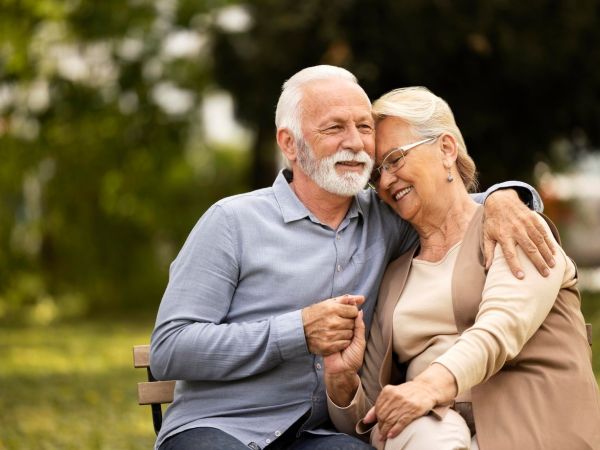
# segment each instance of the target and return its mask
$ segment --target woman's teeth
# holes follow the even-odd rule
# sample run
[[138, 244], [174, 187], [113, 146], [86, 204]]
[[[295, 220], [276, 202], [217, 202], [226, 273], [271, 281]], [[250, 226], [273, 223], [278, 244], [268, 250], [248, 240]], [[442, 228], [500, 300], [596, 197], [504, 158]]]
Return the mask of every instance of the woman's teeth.
[[397, 202], [399, 200], [409, 193], [413, 188], [413, 186], [408, 186], [397, 193], [394, 197], [394, 198]]

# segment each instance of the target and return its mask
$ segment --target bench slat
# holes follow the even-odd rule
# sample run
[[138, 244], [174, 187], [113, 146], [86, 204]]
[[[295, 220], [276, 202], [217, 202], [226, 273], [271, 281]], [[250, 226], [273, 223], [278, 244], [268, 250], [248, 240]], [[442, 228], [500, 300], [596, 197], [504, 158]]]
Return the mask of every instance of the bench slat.
[[141, 405], [147, 405], [155, 403], [171, 403], [173, 400], [175, 385], [175, 381], [155, 381], [153, 382], [142, 382], [138, 383], [138, 403]]
[[134, 368], [145, 368], [149, 366], [149, 359], [150, 345], [137, 345], [133, 347], [133, 352]]

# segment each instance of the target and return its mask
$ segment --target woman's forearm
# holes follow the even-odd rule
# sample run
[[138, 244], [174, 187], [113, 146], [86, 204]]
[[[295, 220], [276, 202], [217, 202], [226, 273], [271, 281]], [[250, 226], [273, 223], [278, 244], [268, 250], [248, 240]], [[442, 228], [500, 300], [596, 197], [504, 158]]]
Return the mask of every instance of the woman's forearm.
[[455, 377], [447, 368], [442, 365], [437, 363], [433, 363], [429, 367], [416, 377], [412, 381], [418, 384], [421, 384], [432, 392], [433, 399], [436, 405], [442, 405], [446, 404], [454, 399], [458, 393], [458, 389]]
[[354, 372], [346, 372], [333, 375], [325, 374], [325, 384], [328, 396], [335, 405], [339, 407], [346, 407], [351, 403], [357, 392], [360, 381], [358, 374]]

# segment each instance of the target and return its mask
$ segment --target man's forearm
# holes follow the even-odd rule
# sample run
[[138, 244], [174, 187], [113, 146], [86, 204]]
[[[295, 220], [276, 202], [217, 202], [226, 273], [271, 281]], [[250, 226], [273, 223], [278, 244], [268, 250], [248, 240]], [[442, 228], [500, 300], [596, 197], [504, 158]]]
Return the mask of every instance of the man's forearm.
[[530, 185], [526, 183], [518, 181], [508, 181], [495, 184], [482, 193], [471, 194], [473, 199], [482, 205], [488, 197], [493, 193], [499, 190], [506, 189], [511, 189], [515, 190], [525, 205], [537, 212], [543, 212], [543, 208], [544, 208], [542, 200], [537, 190]]
[[306, 345], [301, 322], [300, 310], [256, 322], [250, 322], [223, 324], [178, 320], [168, 320], [158, 325], [153, 333], [151, 343], [151, 368], [157, 379], [210, 380], [232, 380], [244, 378], [272, 369], [285, 360], [307, 354]]

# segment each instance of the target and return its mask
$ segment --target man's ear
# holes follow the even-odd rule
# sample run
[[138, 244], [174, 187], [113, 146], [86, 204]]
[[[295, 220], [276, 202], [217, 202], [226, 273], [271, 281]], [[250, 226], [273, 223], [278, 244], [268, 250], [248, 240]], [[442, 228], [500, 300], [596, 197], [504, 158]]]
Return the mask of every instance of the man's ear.
[[297, 157], [297, 148], [294, 136], [292, 134], [287, 128], [281, 128], [277, 130], [276, 136], [277, 142], [285, 157], [291, 162], [296, 161]]

